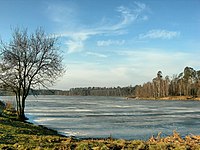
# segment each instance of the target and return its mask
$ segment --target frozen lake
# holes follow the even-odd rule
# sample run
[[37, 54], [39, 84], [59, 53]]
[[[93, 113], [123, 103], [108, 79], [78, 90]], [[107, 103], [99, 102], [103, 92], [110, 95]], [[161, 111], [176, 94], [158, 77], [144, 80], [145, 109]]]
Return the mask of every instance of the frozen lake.
[[172, 134], [173, 130], [178, 131], [183, 137], [187, 134], [200, 134], [200, 101], [165, 101], [151, 100], [153, 101], [145, 100], [135, 100], [131, 99], [127, 100], [125, 98], [117, 97], [112, 97], [76, 96], [72, 97], [68, 96], [41, 96], [35, 97], [29, 96], [26, 103], [26, 114], [34, 123], [43, 125], [55, 129], [61, 133], [68, 136], [74, 136], [78, 138], [99, 138], [112, 136], [113, 138], [136, 139], [141, 139], [146, 140], [152, 135], [157, 135], [158, 132], [162, 132], [164, 136]]

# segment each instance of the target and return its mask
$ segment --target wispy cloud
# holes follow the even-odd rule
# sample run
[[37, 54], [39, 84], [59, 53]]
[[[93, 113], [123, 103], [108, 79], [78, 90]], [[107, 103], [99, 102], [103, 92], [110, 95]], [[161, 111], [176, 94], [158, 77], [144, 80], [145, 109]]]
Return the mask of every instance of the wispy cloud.
[[104, 58], [109, 57], [106, 55], [94, 52], [86, 52], [86, 55], [89, 55], [97, 57]]
[[125, 40], [114, 40], [108, 39], [110, 40], [105, 40], [97, 41], [97, 46], [104, 46], [117, 45], [119, 46], [125, 44]]
[[147, 21], [147, 16], [142, 16], [142, 12], [146, 9], [146, 5], [143, 3], [138, 2], [134, 2], [135, 6], [134, 8], [131, 8], [123, 6], [119, 6], [116, 10], [120, 13], [121, 13], [121, 17], [122, 19], [119, 23], [112, 26], [112, 29], [117, 30], [125, 27], [133, 22], [138, 19], [144, 20], [142, 19], [143, 17], [145, 21], [146, 19]]
[[64, 37], [68, 37], [69, 39], [64, 43], [67, 45], [68, 49], [68, 53], [70, 53], [79, 52], [83, 50], [84, 45], [84, 41], [87, 40], [91, 33], [85, 32], [80, 32], [76, 33], [65, 33], [59, 36]]
[[[120, 18], [117, 23], [113, 24], [106, 24], [108, 23], [101, 24], [100, 22], [98, 26], [95, 22], [96, 26], [88, 28], [81, 26], [76, 24], [74, 29], [70, 29], [71, 31], [69, 32], [68, 28], [61, 31], [60, 32], [60, 36], [66, 39], [65, 43], [68, 49], [68, 53], [71, 53], [83, 51], [85, 46], [85, 41], [92, 37], [92, 36], [101, 35], [114, 35], [125, 34], [124, 29], [128, 26], [135, 21], [140, 19], [143, 20], [147, 20], [148, 16], [142, 16], [142, 12], [145, 10], [146, 6], [145, 4], [137, 2], [136, 3], [135, 1], [133, 9], [132, 7], [120, 6], [116, 8], [116, 10], [119, 14], [119, 18]], [[66, 17], [65, 19], [64, 17], [65, 22], [60, 22], [60, 20], [63, 20], [63, 17], [59, 17], [59, 15], [64, 15], [63, 11], [67, 10], [70, 18], [70, 14], [74, 12], [71, 7], [69, 10], [61, 7], [62, 9], [57, 13], [52, 15], [53, 21], [58, 22], [64, 26], [63, 24], [67, 23]], [[102, 41], [97, 43], [100, 46], [106, 45], [115, 44], [119, 45], [124, 43], [124, 41], [115, 41], [117, 42], [111, 41]], [[54, 9], [58, 9], [59, 6], [54, 6], [52, 9], [50, 6], [49, 10]]]
[[144, 34], [140, 34], [139, 37], [139, 39], [172, 39], [177, 37], [180, 36], [180, 32], [176, 31], [171, 31], [158, 29], [154, 29], [152, 30], [151, 30]]
[[123, 28], [128, 25], [136, 19], [138, 15], [138, 13], [134, 13], [131, 11], [132, 10], [124, 6], [120, 6], [116, 9], [121, 15], [122, 20], [119, 22], [119, 23], [112, 26], [112, 29], [117, 30]]

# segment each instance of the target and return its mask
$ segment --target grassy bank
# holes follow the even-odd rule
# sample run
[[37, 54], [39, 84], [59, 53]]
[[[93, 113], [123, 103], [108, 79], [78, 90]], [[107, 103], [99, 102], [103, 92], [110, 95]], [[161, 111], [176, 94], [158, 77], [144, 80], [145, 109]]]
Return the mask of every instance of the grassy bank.
[[160, 149], [164, 150], [171, 149], [200, 149], [200, 136], [196, 136], [192, 135], [181, 138], [179, 134], [175, 132], [170, 136], [163, 137], [159, 134], [155, 137], [151, 137], [148, 141], [136, 140], [128, 140], [107, 138], [105, 139], [83, 139], [81, 140], [73, 138], [68, 137], [64, 137], [53, 130], [51, 130], [42, 126], [37, 126], [30, 123], [17, 121], [11, 113], [9, 113], [6, 115], [0, 113], [0, 149], [19, 150], [31, 149], [42, 150], [48, 149], [73, 150], [73, 149], [78, 150], [106, 150], [113, 149], [111, 150], [126, 149], [130, 150], [135, 149], [151, 149], [149, 150]]
[[108, 138], [106, 139], [90, 139], [80, 140], [59, 135], [56, 131], [50, 130], [44, 127], [35, 125], [28, 123], [16, 121], [5, 117], [0, 117], [0, 149], [22, 149], [20, 150], [29, 149], [64, 149], [68, 150], [72, 149], [83, 150], [93, 150], [126, 149], [161, 149], [165, 150], [170, 149], [200, 149], [200, 136], [188, 136], [183, 139], [180, 137], [178, 133], [174, 132], [173, 135], [166, 137], [161, 138], [159, 134], [157, 137], [151, 137], [148, 141], [134, 140], [124, 140]]

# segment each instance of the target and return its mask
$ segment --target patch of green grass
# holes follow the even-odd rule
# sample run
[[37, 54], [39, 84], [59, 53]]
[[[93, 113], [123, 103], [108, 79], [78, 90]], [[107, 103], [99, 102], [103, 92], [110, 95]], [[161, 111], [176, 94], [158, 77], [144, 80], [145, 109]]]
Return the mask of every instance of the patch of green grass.
[[61, 141], [65, 140], [63, 139], [65, 138], [60, 135], [58, 135], [56, 131], [50, 130], [41, 126], [37, 126], [32, 124], [18, 121], [10, 119], [11, 118], [0, 117], [0, 149], [3, 149], [5, 146], [8, 147], [15, 149], [25, 149], [32, 148], [30, 149], [39, 148], [50, 148], [50, 149], [63, 146]]

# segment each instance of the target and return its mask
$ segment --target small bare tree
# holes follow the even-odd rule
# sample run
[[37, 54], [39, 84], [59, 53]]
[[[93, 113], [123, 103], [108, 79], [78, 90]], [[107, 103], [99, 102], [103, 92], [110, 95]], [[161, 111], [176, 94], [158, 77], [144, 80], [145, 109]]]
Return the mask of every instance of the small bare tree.
[[3, 86], [6, 90], [10, 90], [15, 93], [16, 99], [16, 103], [17, 113], [18, 119], [22, 120], [26, 119], [24, 111], [25, 107], [25, 102], [27, 97], [29, 93], [32, 88], [37, 88], [41, 86], [45, 87], [48, 83], [53, 84], [56, 79], [63, 74], [64, 70], [61, 54], [57, 45], [57, 38], [52, 36], [47, 36], [43, 30], [39, 28], [32, 34], [28, 34], [27, 29], [18, 29], [18, 28], [14, 30], [11, 41], [7, 43], [1, 41], [0, 46], [1, 53], [0, 58], [1, 56], [0, 63], [0, 83], [2, 88]]

